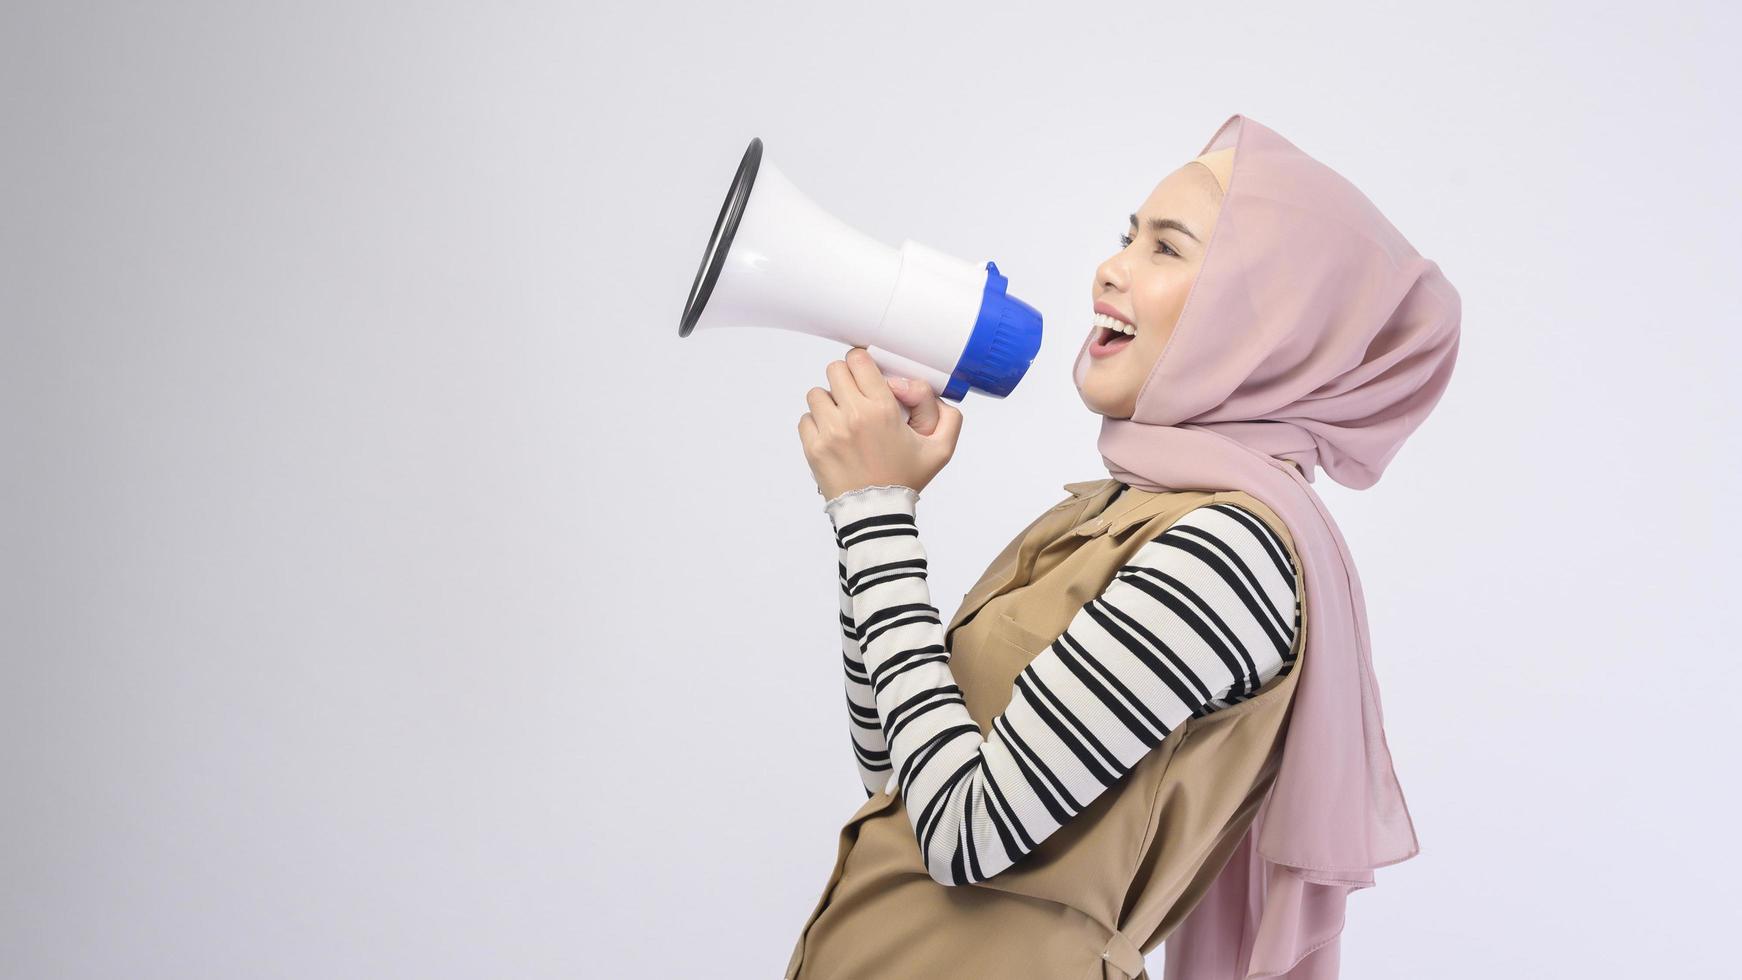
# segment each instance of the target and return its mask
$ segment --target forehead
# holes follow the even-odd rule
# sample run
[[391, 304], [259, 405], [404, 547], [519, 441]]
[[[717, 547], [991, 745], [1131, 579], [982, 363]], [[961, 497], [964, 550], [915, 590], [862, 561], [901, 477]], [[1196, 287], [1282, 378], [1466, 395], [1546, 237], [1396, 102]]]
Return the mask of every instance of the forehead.
[[1220, 187], [1213, 174], [1201, 164], [1188, 163], [1164, 177], [1148, 195], [1138, 212], [1139, 219], [1158, 218], [1173, 218], [1196, 230], [1210, 222], [1220, 209]]

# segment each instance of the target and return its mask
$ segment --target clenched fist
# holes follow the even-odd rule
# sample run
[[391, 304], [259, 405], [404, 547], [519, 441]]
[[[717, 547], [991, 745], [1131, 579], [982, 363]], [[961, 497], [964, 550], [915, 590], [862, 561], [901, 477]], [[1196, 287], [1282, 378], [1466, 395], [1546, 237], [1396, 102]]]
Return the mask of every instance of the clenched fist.
[[[887, 379], [865, 348], [853, 347], [845, 358], [826, 365], [829, 388], [813, 387], [806, 393], [810, 409], [798, 422], [799, 435], [819, 491], [826, 500], [851, 490], [877, 485], [903, 485], [921, 491], [951, 459], [961, 430], [962, 412], [940, 398], [920, 379]], [[910, 416], [904, 423], [900, 406], [910, 409]]]

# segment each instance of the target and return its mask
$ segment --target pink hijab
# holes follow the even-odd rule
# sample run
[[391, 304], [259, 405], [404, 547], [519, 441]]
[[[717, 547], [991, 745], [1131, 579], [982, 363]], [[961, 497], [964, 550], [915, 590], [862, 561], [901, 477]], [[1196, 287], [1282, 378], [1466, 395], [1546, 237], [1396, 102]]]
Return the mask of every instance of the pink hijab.
[[[1142, 490], [1239, 489], [1269, 505], [1289, 528], [1303, 566], [1307, 635], [1278, 777], [1241, 844], [1202, 900], [1167, 940], [1166, 980], [1233, 980], [1277, 976], [1298, 980], [1336, 978], [1347, 895], [1374, 884], [1372, 869], [1409, 859], [1420, 850], [1387, 747], [1360, 580], [1342, 535], [1311, 485], [1317, 467], [1352, 490], [1369, 487], [1438, 401], [1453, 371], [1459, 336], [1461, 299], [1435, 263], [1423, 258], [1355, 186], [1269, 129], [1238, 113], [1226, 120], [1202, 152], [1235, 147], [1233, 169], [1202, 266], [1171, 337], [1140, 390], [1131, 419], [1104, 418], [1097, 446], [1112, 477]], [[1086, 340], [1073, 368], [1079, 390], [1088, 364]]]

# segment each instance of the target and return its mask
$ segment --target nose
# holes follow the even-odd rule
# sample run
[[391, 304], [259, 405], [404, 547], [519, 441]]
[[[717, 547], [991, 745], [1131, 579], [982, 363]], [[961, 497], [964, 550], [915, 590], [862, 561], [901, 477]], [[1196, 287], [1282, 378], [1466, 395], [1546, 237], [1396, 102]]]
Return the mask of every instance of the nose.
[[1121, 258], [1124, 253], [1119, 252], [1102, 262], [1096, 269], [1096, 286], [1095, 291], [1097, 295], [1110, 291], [1123, 291], [1126, 286], [1126, 275]]

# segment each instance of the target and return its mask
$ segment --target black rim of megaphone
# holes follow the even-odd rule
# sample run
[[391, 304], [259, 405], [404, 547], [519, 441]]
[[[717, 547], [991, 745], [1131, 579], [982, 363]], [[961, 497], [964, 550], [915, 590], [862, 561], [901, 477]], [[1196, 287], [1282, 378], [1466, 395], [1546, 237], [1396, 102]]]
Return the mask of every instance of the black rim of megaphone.
[[758, 171], [763, 148], [761, 138], [753, 138], [742, 158], [718, 217], [690, 293], [679, 327], [679, 337], [689, 336], [707, 304], [722, 269], [747, 204]]

